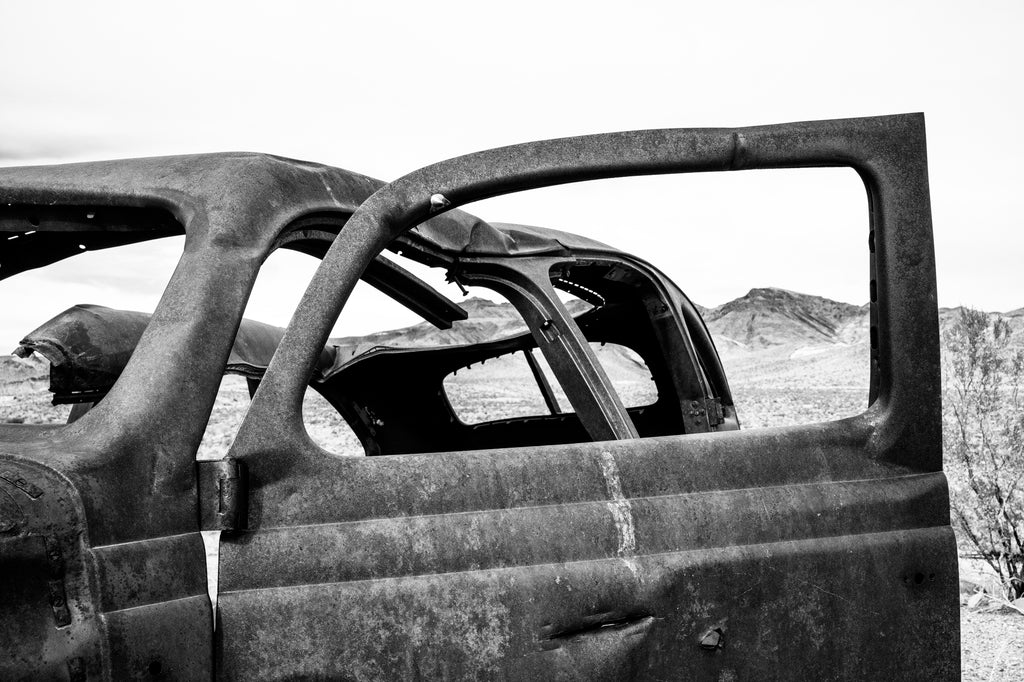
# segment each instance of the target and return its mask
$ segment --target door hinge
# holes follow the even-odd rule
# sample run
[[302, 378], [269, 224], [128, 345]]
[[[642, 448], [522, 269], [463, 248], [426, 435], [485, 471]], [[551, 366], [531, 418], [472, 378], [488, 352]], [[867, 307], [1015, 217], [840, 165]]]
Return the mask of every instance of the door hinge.
[[706, 399], [705, 402], [709, 425], [713, 427], [723, 423], [725, 419], [724, 413], [721, 402], [721, 398], [717, 398]]
[[248, 489], [245, 464], [233, 458], [226, 458], [221, 460], [197, 461], [197, 472], [201, 530], [235, 531], [244, 529], [246, 524]]

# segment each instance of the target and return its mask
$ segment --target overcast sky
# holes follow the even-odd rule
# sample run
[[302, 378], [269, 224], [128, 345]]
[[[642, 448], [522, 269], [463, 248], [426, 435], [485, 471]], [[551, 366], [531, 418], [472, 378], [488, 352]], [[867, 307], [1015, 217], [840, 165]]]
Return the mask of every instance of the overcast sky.
[[[4, 34], [0, 52], [0, 165], [229, 150], [263, 151], [331, 164], [388, 180], [440, 159], [510, 143], [603, 131], [663, 127], [734, 126], [919, 111], [926, 112], [940, 304], [1007, 310], [1024, 306], [1019, 264], [1024, 253], [1024, 230], [1020, 229], [1024, 108], [1020, 82], [1024, 2], [557, 3], [549, 1], [496, 8], [493, 3], [175, 3], [156, 10], [150, 3], [4, 3], [0, 8]], [[585, 234], [635, 253], [661, 267], [698, 303], [715, 306], [759, 286], [777, 286], [856, 303], [867, 301], [866, 202], [859, 180], [847, 169], [715, 174], [607, 181], [507, 196], [468, 207], [484, 219], [545, 225]], [[0, 351], [6, 352], [26, 332], [73, 303], [88, 302], [134, 309], [152, 309], [173, 266], [180, 242], [77, 257], [45, 273], [31, 273], [0, 283], [6, 303], [0, 329]], [[261, 284], [248, 313], [255, 318], [283, 325], [316, 263], [305, 257], [281, 254], [268, 266], [285, 285]], [[413, 322], [368, 298], [343, 314], [342, 331], [359, 332]]]

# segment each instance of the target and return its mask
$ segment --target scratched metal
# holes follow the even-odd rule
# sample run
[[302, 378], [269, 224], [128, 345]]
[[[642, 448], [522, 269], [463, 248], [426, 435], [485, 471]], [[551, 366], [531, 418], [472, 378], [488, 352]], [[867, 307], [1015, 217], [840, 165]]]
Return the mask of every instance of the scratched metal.
[[[959, 674], [957, 567], [941, 461], [937, 316], [923, 116], [904, 116], [731, 129], [640, 131], [540, 142], [483, 152], [429, 166], [389, 184], [360, 206], [325, 257], [267, 371], [231, 453], [250, 469], [249, 530], [223, 538], [217, 674], [226, 679], [315, 675], [351, 679], [956, 679]], [[399, 457], [344, 459], [325, 454], [305, 435], [298, 412], [306, 376], [363, 267], [388, 243], [429, 216], [488, 196], [560, 183], [625, 175], [826, 165], [851, 165], [864, 179], [872, 211], [864, 242], [869, 245], [873, 327], [871, 407], [862, 415], [838, 422], [776, 429]]]
[[[734, 129], [640, 131], [535, 143], [474, 154], [423, 169], [387, 185], [337, 169], [261, 155], [214, 155], [0, 170], [0, 229], [18, 238], [0, 241], [0, 276], [71, 256], [80, 242], [92, 250], [184, 231], [188, 244], [163, 298], [116, 384], [91, 411], [66, 427], [0, 426], [0, 592], [0, 677], [223, 679], [343, 678], [547, 679], [954, 679], [959, 673], [956, 557], [941, 466], [936, 302], [923, 117], [909, 115]], [[864, 178], [871, 205], [872, 405], [864, 415], [839, 422], [771, 430], [641, 438], [611, 429], [620, 440], [395, 457], [337, 458], [310, 442], [298, 415], [302, 396], [336, 318], [353, 286], [393, 239], [479, 244], [478, 255], [551, 256], [558, 242], [508, 241], [454, 208], [479, 198], [551, 184], [624, 175], [824, 165], [852, 165]], [[276, 245], [322, 255], [324, 237], [338, 234], [273, 358], [231, 453], [249, 472], [247, 529], [224, 537], [217, 637], [211, 632], [199, 529], [200, 506], [193, 459], [259, 265]], [[442, 323], [459, 315], [443, 301], [409, 296]], [[428, 217], [433, 225], [406, 232]]]

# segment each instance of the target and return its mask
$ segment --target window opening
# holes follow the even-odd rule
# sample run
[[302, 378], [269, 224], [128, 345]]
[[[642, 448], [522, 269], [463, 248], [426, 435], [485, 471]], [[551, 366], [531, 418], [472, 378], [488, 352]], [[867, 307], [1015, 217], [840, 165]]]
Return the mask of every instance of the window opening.
[[[535, 350], [531, 348], [496, 357], [457, 370], [444, 378], [444, 391], [458, 419], [467, 424], [476, 424], [500, 420], [561, 413], [565, 404], [564, 395], [560, 405], [557, 397], [550, 389], [552, 383], [541, 368]], [[548, 386], [548, 400], [541, 388], [541, 381]]]
[[[81, 417], [112, 388], [149, 320], [182, 252], [184, 237], [165, 237], [175, 226], [149, 211], [94, 208], [0, 207], [0, 296], [9, 302], [0, 321], [0, 351], [12, 353], [0, 357], [0, 423], [63, 424]], [[75, 333], [83, 327], [89, 334]], [[4, 233], [19, 239], [3, 238]]]
[[204, 435], [196, 455], [196, 460], [214, 460], [221, 459], [225, 456], [241, 424], [250, 401], [250, 392], [247, 378], [236, 374], [225, 374], [220, 383], [219, 388]]
[[332, 404], [312, 387], [307, 387], [303, 402], [302, 413], [306, 430], [311, 439], [328, 452], [344, 456], [361, 456], [365, 454], [364, 447], [351, 427]]
[[[496, 278], [509, 277], [508, 261], [534, 258], [552, 262], [551, 282], [611, 383], [611, 387], [640, 437], [812, 422], [849, 416], [866, 407], [866, 341], [857, 334], [861, 306], [836, 302], [825, 295], [797, 296], [781, 303], [755, 291], [790, 292], [775, 286], [755, 286], [746, 297], [735, 289], [776, 274], [770, 285], [816, 282], [831, 295], [847, 290], [849, 280], [862, 282], [865, 197], [862, 181], [849, 169], [800, 170], [614, 180], [567, 185], [489, 199], [469, 206], [473, 212], [516, 215], [508, 206], [552, 208], [554, 196], [587, 197], [548, 221], [532, 216], [529, 221], [586, 236], [503, 223], [474, 223], [443, 232], [413, 232], [399, 238], [383, 256], [397, 261], [465, 308], [468, 300], [459, 293], [470, 283], [508, 293]], [[582, 430], [569, 398], [532, 338], [540, 326], [516, 345], [475, 338], [469, 351], [456, 331], [441, 343], [428, 324], [383, 332], [347, 334], [331, 371], [377, 384], [375, 399], [383, 406], [355, 412], [377, 445], [366, 447], [368, 454], [399, 454], [587, 441], [595, 434]], [[416, 427], [411, 416], [420, 409], [393, 397], [407, 392], [410, 382], [421, 384], [420, 404], [447, 402], [447, 417], [439, 409]], [[348, 304], [341, 319], [352, 323], [368, 315]], [[676, 284], [692, 289], [698, 302], [723, 301], [706, 307], [693, 302]], [[425, 379], [427, 363], [444, 373]], [[604, 246], [605, 242], [638, 253], [637, 257]], [[672, 197], [672, 213], [664, 212], [665, 197]], [[548, 380], [548, 396], [537, 377]], [[536, 205], [522, 199], [540, 195]], [[388, 441], [387, 432], [404, 434]], [[524, 352], [533, 347], [532, 362]]]
[[635, 351], [623, 345], [612, 343], [590, 342], [591, 347], [626, 407], [642, 407], [652, 405], [658, 401], [658, 391], [651, 372], [643, 358]]
[[[686, 292], [702, 319], [687, 319], [691, 331], [706, 326], [714, 343], [743, 429], [811, 423], [853, 416], [867, 409], [870, 368], [870, 302], [878, 297], [870, 291], [867, 200], [863, 182], [851, 168], [767, 170], [624, 178], [560, 185], [486, 199], [463, 207], [477, 215], [560, 229], [618, 247], [648, 261]], [[698, 352], [699, 363], [708, 357], [707, 352]]]

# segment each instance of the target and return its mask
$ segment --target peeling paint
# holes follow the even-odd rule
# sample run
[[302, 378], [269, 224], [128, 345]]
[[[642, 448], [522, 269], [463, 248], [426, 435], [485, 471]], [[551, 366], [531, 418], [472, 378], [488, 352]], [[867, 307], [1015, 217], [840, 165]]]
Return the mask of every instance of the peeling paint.
[[639, 566], [634, 559], [636, 552], [635, 522], [630, 502], [623, 493], [618, 467], [613, 455], [607, 451], [601, 451], [600, 456], [600, 465], [610, 499], [607, 505], [613, 519], [618, 535], [618, 542], [617, 555], [622, 558], [634, 577], [639, 578]]
[[330, 184], [327, 179], [322, 174], [319, 177], [324, 187], [331, 198], [339, 207], [344, 207], [344, 204], [336, 197]]

